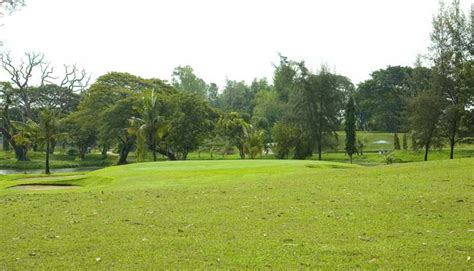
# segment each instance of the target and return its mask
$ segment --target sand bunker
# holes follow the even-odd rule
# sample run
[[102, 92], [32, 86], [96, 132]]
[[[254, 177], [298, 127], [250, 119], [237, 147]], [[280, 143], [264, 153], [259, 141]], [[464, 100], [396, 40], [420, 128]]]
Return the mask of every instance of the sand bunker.
[[72, 189], [78, 188], [81, 186], [65, 185], [64, 185], [44, 184], [26, 184], [22, 185], [18, 185], [7, 188], [9, 189], [16, 190], [35, 191], [53, 190]]
[[84, 175], [74, 175], [70, 176], [49, 176], [31, 177], [25, 178], [15, 179], [15, 181], [35, 181], [39, 182], [41, 181], [45, 181], [72, 180], [84, 178], [87, 177]]

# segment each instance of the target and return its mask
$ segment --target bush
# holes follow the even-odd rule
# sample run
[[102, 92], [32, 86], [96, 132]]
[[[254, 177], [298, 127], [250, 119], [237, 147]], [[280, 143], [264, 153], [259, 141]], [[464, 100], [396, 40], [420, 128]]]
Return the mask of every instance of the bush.
[[77, 156], [79, 155], [79, 151], [77, 149], [73, 148], [69, 149], [66, 151], [66, 153], [69, 157], [70, 156]]
[[393, 152], [387, 152], [383, 154], [383, 160], [384, 164], [389, 165], [395, 162], [395, 161], [394, 157]]
[[233, 146], [225, 146], [223, 154], [224, 153], [226, 155], [231, 155], [235, 153], [235, 150]]

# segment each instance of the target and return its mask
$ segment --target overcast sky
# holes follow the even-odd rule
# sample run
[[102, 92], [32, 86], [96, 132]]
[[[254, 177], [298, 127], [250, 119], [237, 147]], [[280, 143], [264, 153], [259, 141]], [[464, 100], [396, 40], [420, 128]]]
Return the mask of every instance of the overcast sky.
[[[182, 65], [191, 65], [197, 74], [207, 82], [215, 82], [222, 87], [226, 79], [251, 81], [255, 77], [272, 78], [273, 66], [278, 60], [277, 52], [296, 60], [305, 60], [312, 70], [325, 63], [338, 73], [347, 76], [355, 83], [368, 79], [371, 72], [389, 65], [413, 65], [417, 54], [426, 53], [433, 14], [438, 10], [438, 0], [221, 0], [133, 0], [26, 0], [27, 4], [22, 10], [2, 19], [4, 25], [0, 29], [0, 37], [4, 42], [3, 50], [9, 50], [16, 55], [29, 51], [41, 52], [55, 65], [76, 63], [92, 73], [93, 79], [109, 71], [124, 71], [145, 77], [157, 77], [169, 81], [173, 68]], [[471, 0], [461, 0], [462, 6], [467, 13]], [[8, 79], [4, 74], [0, 74], [1, 81]]]

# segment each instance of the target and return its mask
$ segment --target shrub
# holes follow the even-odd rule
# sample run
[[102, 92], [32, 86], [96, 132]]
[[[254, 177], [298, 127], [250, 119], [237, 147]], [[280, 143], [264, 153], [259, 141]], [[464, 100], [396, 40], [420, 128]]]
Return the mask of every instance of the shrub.
[[383, 162], [387, 165], [389, 165], [395, 162], [395, 161], [394, 157], [393, 152], [387, 152], [383, 154]]
[[79, 151], [77, 149], [73, 148], [69, 149], [66, 151], [66, 153], [69, 157], [70, 156], [77, 156], [79, 155]]

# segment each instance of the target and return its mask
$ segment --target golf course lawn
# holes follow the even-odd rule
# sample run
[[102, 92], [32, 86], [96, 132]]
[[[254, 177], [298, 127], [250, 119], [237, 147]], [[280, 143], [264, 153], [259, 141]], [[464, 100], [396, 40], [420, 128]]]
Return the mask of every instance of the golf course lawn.
[[[474, 269], [474, 158], [366, 167], [330, 162], [283, 160], [197, 161], [142, 163], [104, 169], [86, 174], [62, 175], [50, 177], [6, 176], [0, 178], [0, 270], [75, 269], [110, 269], [114, 270], [175, 269], [412, 269], [463, 270]], [[67, 184], [80, 186], [75, 188], [45, 191], [12, 190], [7, 188], [16, 184]]]

